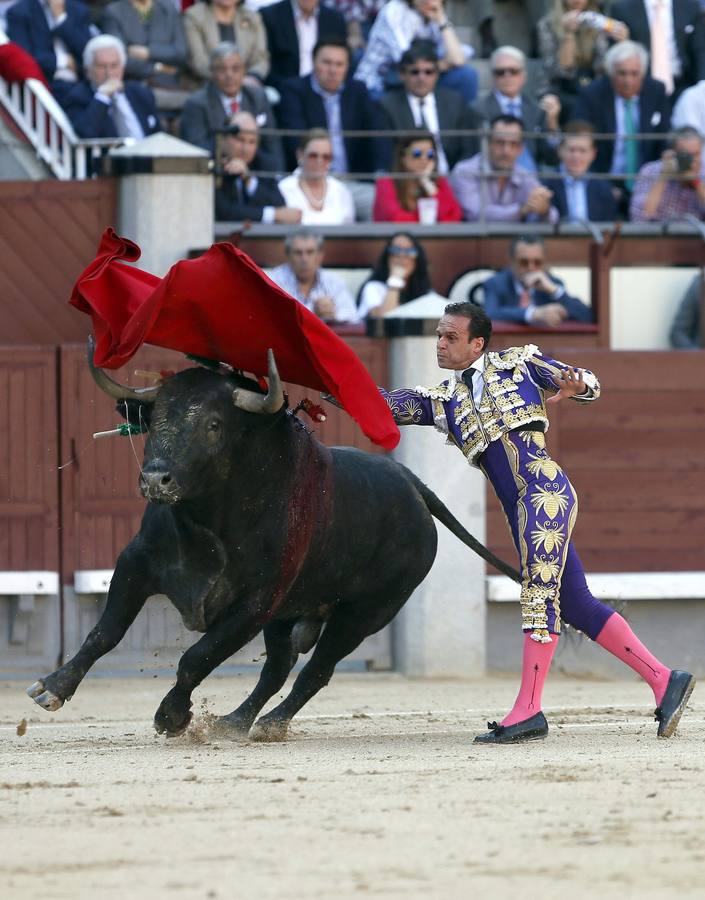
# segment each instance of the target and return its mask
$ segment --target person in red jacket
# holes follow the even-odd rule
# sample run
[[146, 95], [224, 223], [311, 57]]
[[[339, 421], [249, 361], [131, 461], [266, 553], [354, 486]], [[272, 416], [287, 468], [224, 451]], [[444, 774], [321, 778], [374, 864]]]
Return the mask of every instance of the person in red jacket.
[[398, 178], [382, 177], [377, 180], [373, 216], [374, 221], [409, 222], [420, 222], [424, 224], [461, 221], [462, 211], [447, 180], [436, 175], [437, 153], [434, 137], [430, 132], [420, 131], [398, 141], [395, 152], [394, 172], [407, 176]]

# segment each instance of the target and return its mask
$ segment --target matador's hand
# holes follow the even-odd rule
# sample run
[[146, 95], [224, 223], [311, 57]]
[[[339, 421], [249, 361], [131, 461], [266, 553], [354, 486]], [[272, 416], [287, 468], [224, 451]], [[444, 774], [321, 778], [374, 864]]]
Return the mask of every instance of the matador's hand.
[[561, 371], [561, 374], [552, 377], [557, 389], [557, 393], [546, 400], [547, 404], [557, 403], [564, 398], [569, 398], [573, 396], [583, 394], [587, 392], [587, 386], [583, 377], [583, 369], [568, 369]]

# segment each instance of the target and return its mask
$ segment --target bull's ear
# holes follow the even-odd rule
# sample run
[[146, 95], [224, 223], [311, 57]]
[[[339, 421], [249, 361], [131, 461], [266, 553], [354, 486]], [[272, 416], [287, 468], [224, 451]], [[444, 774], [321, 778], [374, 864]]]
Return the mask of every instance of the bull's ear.
[[115, 409], [129, 424], [136, 425], [142, 424], [149, 428], [151, 414], [153, 407], [153, 403], [147, 403], [132, 399], [125, 399], [117, 402]]

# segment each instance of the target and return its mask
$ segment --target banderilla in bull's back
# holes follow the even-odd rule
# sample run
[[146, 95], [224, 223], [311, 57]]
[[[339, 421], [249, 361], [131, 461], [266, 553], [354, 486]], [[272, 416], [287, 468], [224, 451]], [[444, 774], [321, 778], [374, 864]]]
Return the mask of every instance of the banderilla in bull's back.
[[[265, 396], [255, 382], [239, 374], [193, 367], [167, 378], [158, 388], [127, 389], [94, 367], [91, 348], [88, 363], [99, 386], [120, 403], [129, 421], [143, 423], [147, 433], [139, 486], [147, 504], [139, 532], [118, 557], [103, 614], [72, 660], [31, 686], [27, 692], [41, 707], [54, 712], [70, 699], [90, 667], [119, 643], [149, 597], [164, 593], [178, 610], [187, 628], [203, 634], [181, 657], [174, 685], [162, 701], [153, 720], [158, 733], [181, 734], [191, 721], [192, 692], [213, 670], [262, 631], [267, 657], [254, 691], [236, 710], [218, 719], [215, 728], [225, 736], [284, 740], [291, 719], [330, 679], [337, 663], [369, 636], [388, 624], [430, 570], [438, 548], [434, 517], [489, 562], [518, 581], [518, 575], [471, 536], [432, 491], [407, 469], [388, 457], [348, 448], [326, 448], [289, 412], [273, 355], [269, 352], [269, 388]], [[314, 649], [287, 697], [268, 714], [256, 719], [266, 702], [282, 688], [298, 656]]]

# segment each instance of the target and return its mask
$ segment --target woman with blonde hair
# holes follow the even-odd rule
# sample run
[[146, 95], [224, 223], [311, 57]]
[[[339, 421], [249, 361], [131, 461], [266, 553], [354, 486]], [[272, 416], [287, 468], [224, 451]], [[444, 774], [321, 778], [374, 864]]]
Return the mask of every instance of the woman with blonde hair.
[[259, 82], [263, 82], [269, 72], [270, 62], [264, 26], [260, 14], [244, 7], [244, 0], [204, 0], [187, 8], [183, 14], [183, 22], [188, 48], [188, 65], [191, 75], [202, 84], [210, 78], [210, 60], [212, 52], [219, 44], [225, 42], [236, 43], [241, 52], [247, 76]]
[[297, 150], [298, 165], [294, 172], [280, 181], [278, 187], [288, 207], [300, 209], [302, 213], [301, 224], [306, 225], [335, 225], [352, 223], [356, 219], [352, 194], [343, 183], [329, 174], [330, 167], [333, 157], [332, 144], [328, 133], [325, 129], [313, 128], [302, 137]]
[[574, 101], [579, 89], [603, 73], [605, 55], [612, 41], [623, 41], [629, 37], [629, 30], [624, 23], [603, 15], [600, 10], [601, 4], [595, 0], [553, 0], [552, 10], [537, 23], [537, 37], [539, 53], [543, 63], [543, 77], [539, 93], [555, 93], [560, 100], [563, 112], [562, 121], [568, 121]]
[[447, 180], [441, 176], [437, 176], [437, 155], [435, 139], [431, 133], [420, 130], [398, 141], [396, 145], [393, 172], [401, 174], [399, 178], [383, 177], [377, 179], [373, 216], [373, 221], [410, 222], [420, 222], [425, 225], [440, 222], [461, 221], [462, 211]]

